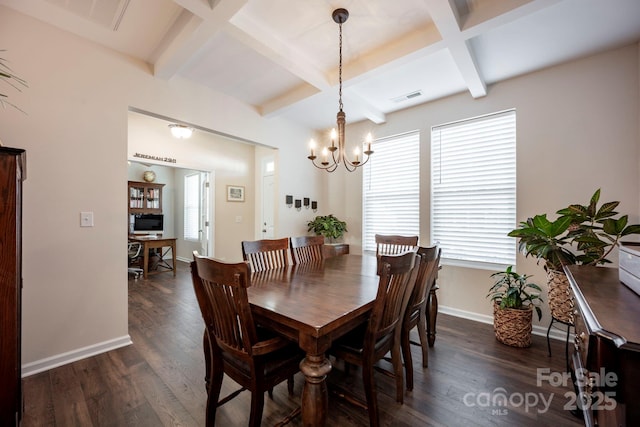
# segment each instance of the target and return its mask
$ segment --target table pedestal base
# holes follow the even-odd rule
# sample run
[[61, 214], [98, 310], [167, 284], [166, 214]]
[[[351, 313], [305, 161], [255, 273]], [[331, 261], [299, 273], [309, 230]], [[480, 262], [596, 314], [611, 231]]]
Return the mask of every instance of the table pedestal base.
[[328, 407], [328, 396], [326, 378], [332, 367], [330, 361], [326, 358], [324, 354], [318, 355], [307, 355], [300, 364], [301, 371], [305, 376], [306, 381], [303, 389], [301, 402], [302, 410], [302, 418], [304, 426], [325, 426]]

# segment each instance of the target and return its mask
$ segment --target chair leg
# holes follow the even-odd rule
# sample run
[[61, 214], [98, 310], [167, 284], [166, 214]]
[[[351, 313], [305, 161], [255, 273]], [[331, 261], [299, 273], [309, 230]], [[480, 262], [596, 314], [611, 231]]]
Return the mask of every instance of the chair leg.
[[294, 380], [293, 376], [292, 376], [287, 379], [287, 387], [289, 395], [292, 396], [294, 393]]
[[264, 403], [264, 392], [257, 391], [253, 391], [251, 399], [251, 410], [249, 424], [250, 427], [261, 427], [261, 422]]
[[379, 414], [377, 402], [377, 398], [374, 379], [373, 377], [374, 371], [373, 364], [366, 364], [362, 368], [364, 389], [366, 398], [371, 427], [379, 427]]
[[224, 369], [219, 357], [213, 356], [208, 334], [205, 328], [203, 339], [203, 343], [205, 362], [205, 387], [207, 392], [206, 415], [206, 427], [213, 427], [215, 424], [216, 413], [224, 375]]
[[417, 329], [419, 337], [420, 344], [422, 352], [422, 364], [423, 368], [428, 368], [428, 339], [426, 331], [427, 330], [426, 317], [426, 311], [425, 313], [421, 313], [418, 320]]
[[403, 404], [404, 388], [404, 378], [403, 374], [400, 344], [398, 339], [396, 337], [393, 347], [392, 345], [391, 356], [394, 372], [396, 384], [396, 401], [401, 404]]
[[433, 347], [435, 342], [436, 334], [436, 325], [438, 306], [438, 302], [436, 292], [437, 288], [437, 285], [429, 291], [429, 299], [427, 303], [428, 310], [427, 313], [428, 317], [427, 319], [428, 335], [428, 339], [429, 347]]
[[404, 362], [405, 370], [405, 374], [407, 385], [407, 390], [413, 390], [413, 371], [412, 358], [410, 346], [410, 336], [409, 338], [410, 330], [409, 330], [403, 326], [402, 330], [401, 341], [402, 354]]

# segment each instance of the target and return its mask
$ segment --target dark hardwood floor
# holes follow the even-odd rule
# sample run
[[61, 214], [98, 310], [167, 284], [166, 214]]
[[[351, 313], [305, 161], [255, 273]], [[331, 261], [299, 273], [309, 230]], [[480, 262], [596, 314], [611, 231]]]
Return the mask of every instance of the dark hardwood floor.
[[[190, 280], [188, 264], [180, 262], [177, 277], [167, 274], [151, 276], [149, 280], [129, 280], [129, 330], [133, 345], [53, 369], [24, 379], [25, 412], [23, 426], [203, 426], [206, 399], [202, 345], [203, 325]], [[571, 383], [559, 386], [559, 375], [565, 371], [564, 342], [552, 341], [553, 356], [548, 358], [545, 337], [533, 336], [533, 346], [523, 350], [499, 344], [494, 337], [492, 326], [439, 314], [436, 344], [429, 352], [429, 368], [422, 370], [419, 348], [413, 347], [415, 389], [405, 394], [404, 405], [396, 404], [393, 379], [381, 374], [375, 375], [383, 426], [581, 426], [582, 422], [570, 415], [564, 406], [571, 403]], [[265, 398], [263, 425], [273, 425], [297, 407], [304, 379], [300, 373], [295, 376], [295, 396], [289, 397], [285, 383], [274, 388], [273, 399]], [[330, 394], [328, 426], [367, 426], [368, 418], [364, 411]], [[217, 426], [245, 426], [249, 422], [250, 394], [245, 392], [218, 410]], [[351, 369], [348, 377], [338, 362], [330, 375], [330, 383], [337, 382], [363, 396], [359, 370]], [[544, 377], [558, 380], [553, 385], [547, 380], [537, 381], [537, 369], [549, 369]], [[238, 387], [226, 377], [223, 384], [223, 395]], [[299, 426], [302, 420], [298, 416], [290, 425]]]

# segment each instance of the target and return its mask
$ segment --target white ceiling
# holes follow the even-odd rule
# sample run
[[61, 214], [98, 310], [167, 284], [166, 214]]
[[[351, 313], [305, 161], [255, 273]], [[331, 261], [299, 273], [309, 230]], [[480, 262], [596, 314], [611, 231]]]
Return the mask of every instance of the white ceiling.
[[[283, 116], [316, 129], [334, 126], [338, 104], [338, 26], [332, 19], [331, 12], [338, 7], [347, 8], [351, 16], [343, 26], [343, 101], [348, 123], [367, 119], [378, 124], [384, 122], [388, 113], [456, 93], [467, 92], [473, 98], [484, 97], [492, 83], [580, 57], [640, 40], [640, 0], [32, 0], [0, 0], [1, 4], [78, 35], [150, 63], [156, 77], [162, 79], [185, 78], [227, 94], [253, 106], [265, 117]], [[407, 94], [421, 94], [408, 99]]]

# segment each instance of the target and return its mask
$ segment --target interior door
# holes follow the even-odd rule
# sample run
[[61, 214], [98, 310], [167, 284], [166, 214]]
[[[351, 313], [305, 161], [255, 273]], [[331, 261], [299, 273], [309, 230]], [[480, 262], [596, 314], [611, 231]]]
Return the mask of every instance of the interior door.
[[266, 239], [272, 239], [275, 235], [274, 204], [275, 196], [274, 163], [273, 159], [266, 159], [263, 163], [262, 192], [262, 211], [261, 234], [261, 238]]
[[201, 172], [200, 177], [201, 185], [200, 198], [201, 196], [200, 205], [200, 228], [199, 230], [201, 247], [199, 252], [205, 256], [209, 256], [210, 225], [210, 189], [211, 187], [208, 172]]

